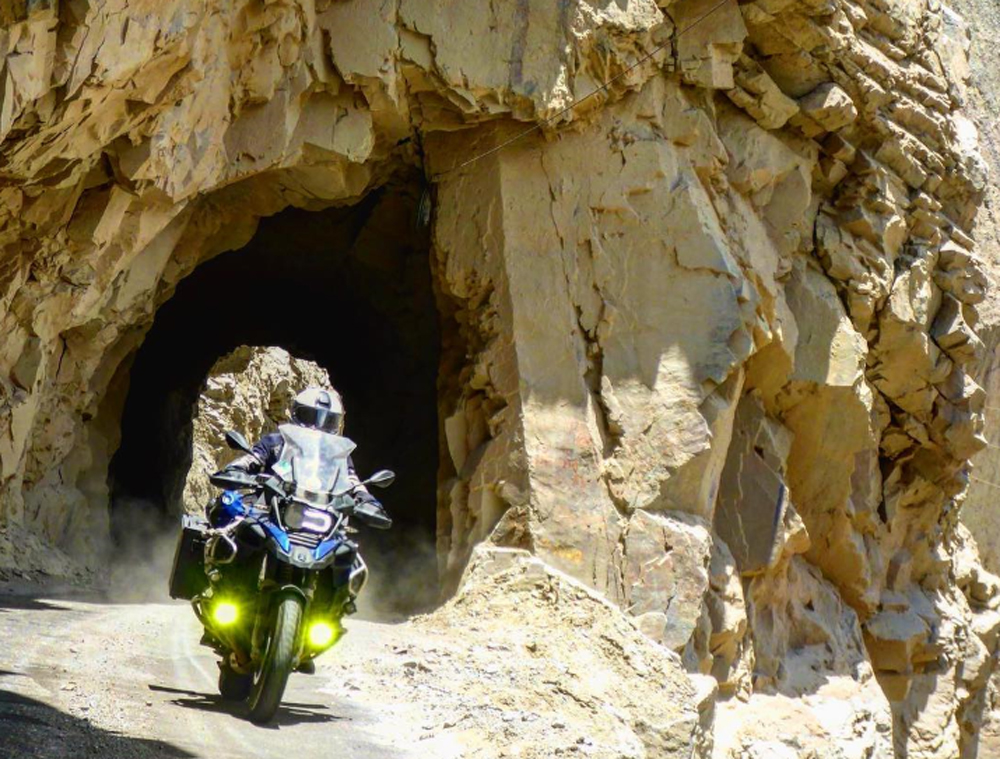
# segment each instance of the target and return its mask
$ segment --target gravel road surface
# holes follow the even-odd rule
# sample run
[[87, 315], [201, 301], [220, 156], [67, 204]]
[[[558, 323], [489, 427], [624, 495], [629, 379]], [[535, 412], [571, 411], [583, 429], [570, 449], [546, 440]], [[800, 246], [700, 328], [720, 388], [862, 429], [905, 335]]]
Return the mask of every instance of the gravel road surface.
[[413, 704], [380, 704], [377, 693], [364, 693], [363, 678], [351, 678], [354, 664], [392, 655], [393, 649], [405, 645], [405, 630], [401, 626], [349, 620], [348, 633], [338, 647], [321, 658], [316, 676], [292, 674], [283, 706], [274, 724], [263, 729], [241, 719], [236, 708], [220, 700], [216, 687], [217, 669], [213, 652], [198, 645], [200, 627], [185, 603], [118, 604], [30, 595], [13, 595], [0, 592], [0, 757], [14, 759], [225, 759], [342, 757], [346, 759], [366, 759], [417, 756], [407, 734], [421, 717]]

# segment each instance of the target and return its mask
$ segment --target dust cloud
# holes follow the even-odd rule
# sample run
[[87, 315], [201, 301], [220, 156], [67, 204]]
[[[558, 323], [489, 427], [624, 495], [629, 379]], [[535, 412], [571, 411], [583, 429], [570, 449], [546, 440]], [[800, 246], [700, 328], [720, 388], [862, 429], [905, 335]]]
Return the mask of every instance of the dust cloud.
[[[440, 601], [436, 551], [433, 541], [423, 532], [398, 527], [376, 536], [366, 527], [359, 525], [351, 538], [359, 544], [361, 554], [369, 568], [369, 579], [357, 602], [359, 618], [371, 621], [392, 622], [402, 621], [415, 614], [431, 611]], [[163, 513], [155, 503], [141, 499], [127, 498], [116, 501], [117, 525], [114, 544], [107, 552], [106, 575], [106, 592], [110, 600], [126, 603], [170, 603], [168, 591], [169, 578], [180, 530], [180, 517]]]
[[438, 580], [436, 546], [424, 532], [395, 528], [380, 541], [366, 540], [372, 532], [359, 526], [359, 532], [351, 537], [359, 544], [361, 554], [369, 568], [369, 581], [357, 601], [359, 618], [372, 621], [387, 622], [403, 621], [413, 615], [432, 611], [440, 603], [440, 584]]
[[153, 502], [135, 498], [123, 498], [115, 501], [116, 525], [113, 546], [108, 551], [106, 592], [110, 600], [126, 603], [169, 603], [169, 578], [180, 529], [180, 516], [166, 514]]

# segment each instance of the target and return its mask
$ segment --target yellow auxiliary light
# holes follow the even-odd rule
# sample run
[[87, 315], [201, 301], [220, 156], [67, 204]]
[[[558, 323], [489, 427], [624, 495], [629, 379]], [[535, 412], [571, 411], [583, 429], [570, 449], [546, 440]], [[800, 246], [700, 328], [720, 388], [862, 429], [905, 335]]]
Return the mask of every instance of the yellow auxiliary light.
[[238, 609], [236, 605], [232, 603], [223, 601], [215, 604], [213, 608], [213, 617], [215, 622], [220, 625], [225, 626], [230, 625], [236, 621], [238, 617]]
[[312, 624], [309, 629], [308, 634], [309, 643], [314, 648], [324, 648], [332, 644], [335, 640], [337, 636], [337, 631], [333, 626], [326, 622], [320, 621]]

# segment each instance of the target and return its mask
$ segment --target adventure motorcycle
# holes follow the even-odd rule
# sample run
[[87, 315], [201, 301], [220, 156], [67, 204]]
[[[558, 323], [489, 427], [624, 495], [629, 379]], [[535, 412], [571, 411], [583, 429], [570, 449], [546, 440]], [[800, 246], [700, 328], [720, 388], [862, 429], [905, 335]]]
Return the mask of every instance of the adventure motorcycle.
[[[350, 537], [349, 517], [382, 529], [392, 524], [386, 516], [352, 497], [360, 485], [350, 486], [348, 458], [356, 446], [349, 438], [287, 423], [278, 427], [285, 443], [272, 474], [251, 475], [238, 470], [224, 470], [211, 476], [210, 482], [224, 491], [208, 510], [207, 519], [185, 515], [170, 584], [171, 597], [189, 599], [205, 630], [202, 642], [221, 655], [219, 689], [224, 699], [245, 702], [250, 721], [266, 724], [276, 714], [291, 671], [313, 672], [313, 659], [333, 646], [343, 634], [342, 617], [355, 611], [354, 601], [367, 580], [368, 569]], [[241, 434], [231, 431], [224, 436], [230, 448], [250, 453], [250, 446]], [[362, 484], [386, 487], [394, 480], [394, 473], [382, 469]]]

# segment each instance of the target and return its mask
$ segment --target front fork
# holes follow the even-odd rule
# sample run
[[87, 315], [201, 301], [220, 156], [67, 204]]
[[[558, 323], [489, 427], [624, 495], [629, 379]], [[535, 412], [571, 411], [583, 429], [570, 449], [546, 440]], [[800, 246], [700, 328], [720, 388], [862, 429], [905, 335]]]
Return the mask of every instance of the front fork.
[[273, 620], [274, 606], [271, 600], [287, 593], [299, 594], [303, 601], [303, 623], [298, 633], [294, 665], [299, 666], [305, 652], [305, 635], [310, 609], [315, 593], [318, 573], [308, 570], [298, 570], [289, 564], [274, 559], [271, 554], [264, 553], [259, 582], [259, 592], [263, 602], [258, 603], [251, 640], [251, 649], [249, 666], [260, 662], [264, 655], [269, 632], [273, 629]]
[[[251, 673], [265, 656], [268, 638], [274, 624], [274, 599], [286, 593], [296, 593], [303, 601], [303, 622], [298, 634], [296, 649], [295, 666], [326, 651], [332, 644], [316, 651], [306, 644], [317, 586], [322, 572], [298, 568], [277, 559], [267, 551], [263, 552], [258, 576], [254, 619], [249, 639], [249, 651], [231, 630], [219, 628], [209, 620], [202, 606], [213, 597], [216, 584], [223, 579], [217, 566], [231, 563], [233, 558], [224, 548], [220, 557], [218, 547], [230, 544], [233, 525], [216, 531], [219, 541], [210, 549], [206, 545], [206, 570], [211, 584], [207, 591], [192, 600], [195, 613], [206, 629], [220, 640], [228, 651], [219, 651], [227, 656], [229, 666], [236, 672]], [[340, 622], [343, 611], [353, 612], [353, 601], [362, 590], [368, 578], [368, 569], [360, 555], [350, 573], [347, 585], [342, 588], [347, 598], [340, 597], [330, 608], [330, 622], [338, 628], [335, 643], [343, 631]]]

